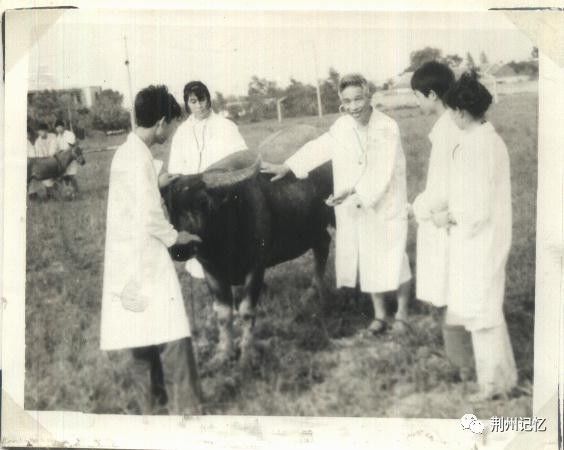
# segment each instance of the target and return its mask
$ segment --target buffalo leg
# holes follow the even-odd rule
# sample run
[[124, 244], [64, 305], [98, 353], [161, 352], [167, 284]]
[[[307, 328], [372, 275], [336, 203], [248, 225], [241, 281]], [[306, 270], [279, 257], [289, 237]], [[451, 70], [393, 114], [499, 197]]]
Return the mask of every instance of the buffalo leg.
[[218, 321], [219, 335], [218, 351], [214, 360], [218, 363], [223, 363], [230, 359], [233, 354], [233, 310], [232, 305], [233, 303], [231, 289], [229, 285], [224, 282], [218, 280], [206, 272], [205, 274], [207, 283], [213, 298], [213, 307]]
[[328, 258], [331, 239], [329, 233], [324, 229], [321, 235], [312, 247], [314, 258], [314, 272], [312, 282], [310, 286], [307, 290], [301, 297], [300, 302], [302, 306], [307, 308], [311, 307], [310, 303], [314, 299], [316, 294], [319, 296], [320, 306], [327, 306], [329, 295], [327, 288], [324, 281], [324, 277]]
[[256, 316], [256, 308], [261, 291], [264, 275], [264, 269], [258, 269], [247, 275], [245, 282], [243, 298], [239, 306], [239, 315], [242, 324], [241, 349], [241, 363], [246, 364], [252, 361], [255, 349], [254, 347], [253, 332]]
[[329, 295], [324, 279], [325, 272], [330, 248], [331, 238], [326, 229], [319, 240], [319, 242], [313, 247], [314, 259], [314, 274], [313, 283], [316, 288], [322, 304], [326, 306], [328, 301]]

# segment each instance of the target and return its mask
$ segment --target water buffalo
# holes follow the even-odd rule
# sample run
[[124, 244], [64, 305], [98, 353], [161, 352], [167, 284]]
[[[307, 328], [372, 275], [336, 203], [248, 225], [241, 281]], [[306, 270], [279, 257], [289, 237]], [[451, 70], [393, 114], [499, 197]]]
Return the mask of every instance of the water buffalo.
[[52, 156], [33, 158], [28, 158], [27, 163], [27, 181], [28, 183], [33, 180], [41, 181], [41, 180], [57, 178], [61, 177], [65, 172], [69, 164], [75, 159], [80, 165], [85, 165], [85, 160], [82, 151], [79, 146], [75, 146], [70, 149], [58, 152]]
[[[247, 151], [236, 153], [217, 163], [201, 174], [182, 176], [169, 185], [163, 192], [171, 222], [177, 229], [189, 231], [202, 239], [195, 255], [205, 270], [206, 280], [212, 294], [219, 327], [219, 344], [215, 362], [223, 362], [232, 356], [234, 351], [232, 335], [233, 303], [232, 286], [243, 285], [238, 311], [242, 321], [241, 360], [248, 362], [253, 352], [252, 338], [256, 307], [263, 283], [264, 269], [299, 256], [312, 249], [316, 261], [312, 286], [324, 297], [323, 277], [331, 239], [326, 227], [334, 222], [333, 210], [323, 202], [333, 191], [331, 163], [326, 164], [311, 172], [308, 178], [300, 180], [291, 175], [272, 184], [270, 176], [259, 172], [260, 160], [278, 163], [284, 161], [302, 145], [320, 134], [317, 128], [301, 125], [283, 130], [271, 136], [260, 145], [258, 151]], [[173, 247], [170, 252], [175, 260], [184, 260], [191, 256], [187, 248]]]

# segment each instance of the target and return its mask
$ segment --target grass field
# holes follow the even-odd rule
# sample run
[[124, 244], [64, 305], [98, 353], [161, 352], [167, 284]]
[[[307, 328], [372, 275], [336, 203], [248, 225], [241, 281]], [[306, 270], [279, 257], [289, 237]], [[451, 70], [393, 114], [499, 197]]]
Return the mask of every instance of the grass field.
[[[518, 366], [521, 394], [511, 398], [479, 404], [467, 404], [463, 394], [475, 385], [460, 383], [444, 355], [436, 311], [414, 299], [410, 305], [414, 334], [397, 338], [387, 335], [376, 338], [359, 338], [357, 332], [368, 324], [373, 313], [368, 299], [351, 291], [334, 291], [336, 308], [324, 317], [315, 317], [299, 307], [297, 300], [308, 285], [313, 270], [311, 254], [279, 266], [267, 272], [267, 287], [258, 313], [256, 335], [262, 349], [260, 367], [250, 376], [244, 376], [237, 366], [218, 374], [206, 371], [217, 337], [209, 295], [203, 283], [193, 280], [177, 265], [187, 305], [193, 298], [196, 347], [209, 413], [220, 414], [407, 417], [456, 418], [473, 411], [479, 418], [493, 415], [530, 416], [532, 391], [537, 161], [537, 95], [531, 92], [500, 97], [500, 102], [491, 109], [491, 120], [509, 147], [512, 170], [514, 240], [507, 271], [506, 315]], [[82, 192], [74, 202], [28, 202], [27, 225], [26, 343], [25, 409], [70, 410], [97, 413], [129, 413], [133, 402], [128, 369], [131, 360], [128, 352], [105, 353], [98, 350], [107, 186], [112, 151], [86, 154], [87, 162], [77, 176]], [[433, 121], [414, 108], [387, 111], [400, 125], [407, 162], [409, 201], [424, 187], [430, 144], [426, 138]], [[274, 121], [239, 126], [251, 148], [280, 126]], [[122, 142], [125, 136], [89, 138], [83, 147], [100, 147]], [[337, 116], [288, 120], [285, 124], [301, 122], [327, 128]], [[415, 228], [410, 226], [408, 251], [413, 268]], [[334, 286], [333, 253], [326, 277], [330, 286]], [[157, 149], [156, 156], [167, 159], [167, 146]]]

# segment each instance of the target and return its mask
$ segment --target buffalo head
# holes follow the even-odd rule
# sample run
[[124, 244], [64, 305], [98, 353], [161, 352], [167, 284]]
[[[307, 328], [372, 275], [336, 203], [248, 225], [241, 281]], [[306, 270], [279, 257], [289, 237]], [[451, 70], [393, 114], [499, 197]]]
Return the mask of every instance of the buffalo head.
[[260, 159], [250, 166], [240, 169], [218, 168], [209, 169], [201, 174], [187, 175], [182, 176], [175, 180], [162, 191], [170, 221], [177, 230], [184, 230], [196, 235], [204, 236], [208, 220], [213, 214], [229, 197], [233, 190], [246, 181], [251, 179], [257, 175], [260, 169]]
[[74, 158], [80, 165], [84, 165], [86, 161], [84, 157], [82, 149], [78, 146], [74, 146], [71, 151]]

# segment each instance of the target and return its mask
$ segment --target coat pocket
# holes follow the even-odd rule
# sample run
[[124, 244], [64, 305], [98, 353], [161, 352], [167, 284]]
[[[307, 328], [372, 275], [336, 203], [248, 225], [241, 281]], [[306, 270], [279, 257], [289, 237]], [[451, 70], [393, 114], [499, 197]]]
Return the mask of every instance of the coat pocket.
[[143, 295], [140, 283], [135, 277], [127, 283], [121, 293], [120, 297], [121, 303], [124, 309], [134, 312], [143, 312], [147, 308], [148, 304], [148, 299], [146, 295]]

